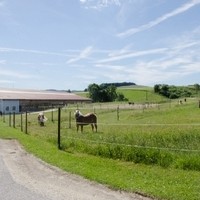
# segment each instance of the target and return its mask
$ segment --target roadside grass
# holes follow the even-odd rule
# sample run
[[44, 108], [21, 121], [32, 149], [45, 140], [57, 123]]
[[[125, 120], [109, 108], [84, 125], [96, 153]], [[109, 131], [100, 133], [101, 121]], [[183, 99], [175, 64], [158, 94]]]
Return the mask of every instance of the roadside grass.
[[139, 193], [159, 199], [174, 200], [195, 200], [200, 199], [200, 176], [199, 172], [176, 169], [171, 168], [167, 169], [156, 166], [139, 164], [135, 164], [131, 162], [125, 162], [117, 160], [102, 158], [86, 154], [74, 152], [75, 153], [70, 153], [58, 150], [55, 144], [41, 139], [40, 137], [36, 137], [32, 135], [25, 134], [18, 130], [10, 127], [5, 123], [0, 122], [0, 138], [13, 138], [18, 140], [24, 147], [27, 151], [35, 155], [41, 159], [68, 172], [80, 175], [88, 179], [104, 184], [113, 189]]

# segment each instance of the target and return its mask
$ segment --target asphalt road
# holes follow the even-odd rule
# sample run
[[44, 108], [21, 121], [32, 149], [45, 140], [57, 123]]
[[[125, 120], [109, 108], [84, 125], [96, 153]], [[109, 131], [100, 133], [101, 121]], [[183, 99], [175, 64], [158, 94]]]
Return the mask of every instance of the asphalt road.
[[151, 200], [148, 198], [144, 197], [137, 194], [132, 194], [118, 191], [114, 191], [104, 186], [84, 179], [78, 176], [67, 173], [57, 168], [47, 164], [30, 154], [26, 153], [16, 140], [0, 140], [0, 199], [3, 200], [69, 200], [139, 200]]

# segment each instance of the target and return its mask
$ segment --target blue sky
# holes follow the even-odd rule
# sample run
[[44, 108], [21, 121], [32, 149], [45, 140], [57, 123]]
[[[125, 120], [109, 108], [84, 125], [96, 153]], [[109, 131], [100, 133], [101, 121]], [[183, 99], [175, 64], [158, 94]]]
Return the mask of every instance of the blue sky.
[[0, 0], [0, 87], [30, 89], [49, 89], [82, 90], [87, 88], [90, 83], [133, 82], [139, 85], [153, 86], [156, 84], [163, 83], [171, 85], [188, 85], [200, 82], [200, 0], [16, 0]]

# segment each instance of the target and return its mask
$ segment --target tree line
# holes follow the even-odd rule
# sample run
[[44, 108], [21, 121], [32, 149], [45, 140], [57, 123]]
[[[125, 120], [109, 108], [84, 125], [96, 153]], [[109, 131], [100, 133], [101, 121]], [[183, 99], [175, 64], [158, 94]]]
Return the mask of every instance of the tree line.
[[199, 84], [195, 84], [191, 86], [178, 86], [163, 84], [158, 84], [154, 85], [154, 92], [166, 97], [170, 99], [175, 99], [183, 97], [189, 97], [196, 96], [200, 90], [200, 86]]
[[[95, 83], [89, 85], [87, 89], [84, 91], [88, 91], [89, 97], [90, 98], [95, 102], [104, 102], [123, 101], [128, 101], [128, 99], [121, 93], [117, 93], [117, 87], [122, 86], [136, 85], [135, 83], [129, 82], [124, 82], [120, 83], [103, 83], [99, 85]], [[200, 85], [199, 84], [195, 84], [190, 86], [178, 86], [163, 84], [157, 84], [155, 85], [154, 86], [154, 92], [166, 97], [170, 99], [175, 99], [185, 97], [190, 97], [195, 96], [199, 93], [200, 89]]]

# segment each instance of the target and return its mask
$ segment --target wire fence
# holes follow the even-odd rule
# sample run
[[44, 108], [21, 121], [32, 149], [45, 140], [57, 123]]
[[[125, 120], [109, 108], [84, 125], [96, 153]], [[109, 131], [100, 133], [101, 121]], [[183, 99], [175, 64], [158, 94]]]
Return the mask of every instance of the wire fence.
[[[108, 108], [115, 112], [115, 116], [117, 120], [117, 122], [113, 123], [107, 122], [98, 122], [98, 126], [103, 127], [107, 127], [108, 130], [111, 126], [118, 127], [149, 127], [200, 127], [200, 123], [133, 123], [135, 122], [128, 123], [124, 123], [118, 122], [120, 117], [120, 110], [124, 110], [129, 109], [129, 110], [142, 108], [140, 105], [136, 107], [132, 106], [132, 108], [128, 107], [127, 109], [127, 105], [118, 106], [114, 105], [106, 105], [108, 106], [97, 105], [97, 106], [89, 109], [95, 111], [100, 111], [104, 110], [108, 113]], [[57, 135], [57, 144], [59, 149], [61, 149], [62, 144], [61, 138], [63, 130], [63, 125], [66, 130], [68, 129], [72, 129], [72, 127], [76, 127], [76, 123], [73, 117], [74, 106], [73, 108], [65, 108], [63, 109], [59, 108], [55, 108], [44, 112], [48, 115], [48, 119], [49, 123], [51, 122], [54, 126], [54, 135]], [[6, 115], [2, 114], [1, 118], [4, 123], [8, 123], [9, 127], [18, 128], [27, 135], [30, 131], [31, 127], [33, 128], [38, 126], [38, 123], [36, 119], [38, 112], [32, 113], [27, 112], [19, 114], [11, 113]], [[145, 145], [146, 146], [120, 143], [111, 142], [97, 141], [95, 140], [76, 137], [65, 136], [65, 140], [70, 139], [74, 139], [78, 141], [84, 141], [88, 143], [92, 143], [108, 145], [119, 145], [129, 147], [149, 149], [167, 150], [171, 151], [190, 152], [200, 152], [199, 148], [197, 149], [175, 148], [151, 146]], [[157, 109], [159, 105], [155, 104], [148, 107], [151, 108]], [[81, 110], [88, 110], [88, 107], [82, 107]], [[65, 113], [64, 117], [61, 117], [62, 113]], [[79, 109], [78, 105], [76, 109]], [[39, 130], [38, 127], [36, 132]]]

